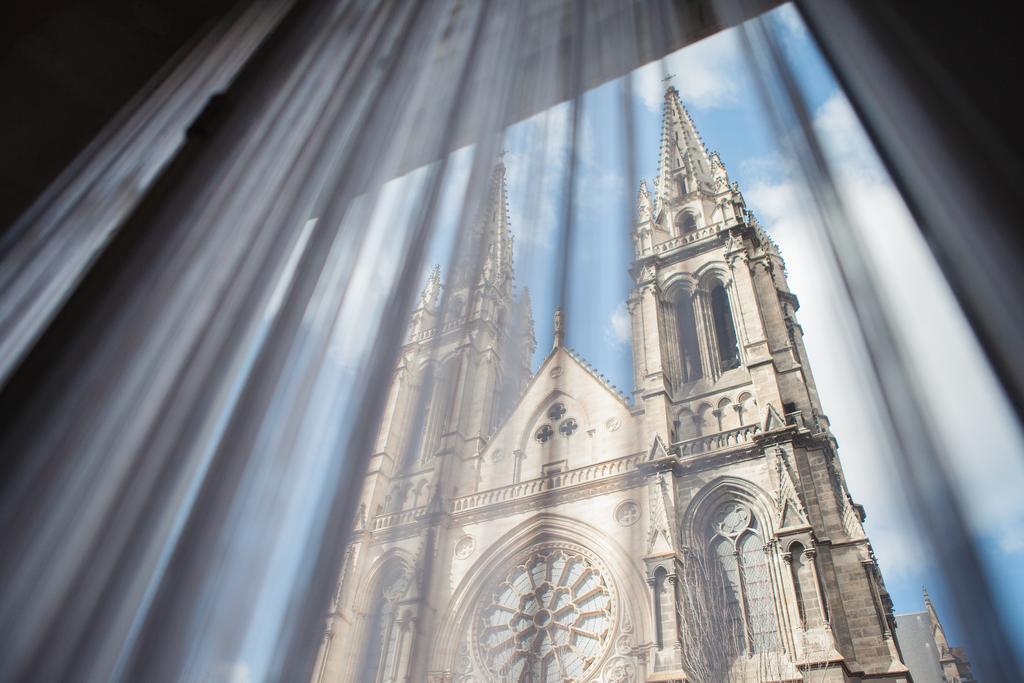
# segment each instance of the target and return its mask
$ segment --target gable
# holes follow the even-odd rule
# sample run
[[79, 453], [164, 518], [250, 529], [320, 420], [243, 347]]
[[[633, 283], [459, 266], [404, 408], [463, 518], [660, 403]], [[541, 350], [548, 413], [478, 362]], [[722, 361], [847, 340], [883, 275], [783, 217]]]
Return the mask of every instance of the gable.
[[604, 381], [580, 357], [563, 347], [556, 347], [537, 371], [520, 400], [481, 453], [477, 469], [476, 490], [485, 490], [537, 478], [549, 474], [618, 458], [641, 450], [630, 408], [623, 397]]

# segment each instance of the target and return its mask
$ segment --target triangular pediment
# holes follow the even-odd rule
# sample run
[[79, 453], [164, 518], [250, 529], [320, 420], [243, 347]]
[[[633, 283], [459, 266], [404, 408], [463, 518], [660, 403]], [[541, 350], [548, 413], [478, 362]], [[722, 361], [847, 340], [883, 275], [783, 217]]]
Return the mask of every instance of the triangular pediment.
[[660, 436], [656, 434], [648, 454], [647, 461], [653, 461], [662, 458], [668, 457], [668, 451]]
[[569, 469], [637, 453], [637, 433], [632, 424], [634, 417], [625, 397], [580, 356], [564, 346], [556, 346], [534, 375], [518, 402], [482, 450], [481, 476], [491, 480], [481, 483], [483, 488], [510, 481], [513, 474], [520, 480], [535, 478], [551, 471]]
[[766, 412], [763, 431], [766, 433], [777, 430], [784, 429], [786, 425], [785, 421], [773, 405], [769, 403]]
[[790, 501], [787, 501], [784, 508], [781, 526], [783, 528], [801, 526], [805, 524], [805, 522], [800, 514], [795, 509], [793, 505]]

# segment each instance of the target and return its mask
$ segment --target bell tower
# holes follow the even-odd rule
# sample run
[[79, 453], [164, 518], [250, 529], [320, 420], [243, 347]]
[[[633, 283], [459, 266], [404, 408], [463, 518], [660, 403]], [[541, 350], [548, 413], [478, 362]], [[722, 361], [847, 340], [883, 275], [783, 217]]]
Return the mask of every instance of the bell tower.
[[[457, 246], [453, 266], [445, 279], [439, 266], [433, 266], [411, 317], [407, 337], [394, 373], [375, 448], [367, 472], [353, 537], [347, 552], [323, 650], [324, 680], [422, 680], [423, 653], [430, 650], [430, 632], [449, 591], [444, 584], [445, 572], [434, 567], [435, 549], [448, 543], [446, 518], [452, 497], [474, 491], [478, 484], [480, 453], [525, 387], [535, 346], [529, 292], [514, 288], [513, 240], [509, 225], [504, 164], [497, 164], [477, 221]], [[374, 542], [388, 544], [396, 534], [408, 533], [410, 523], [418, 525], [406, 548], [393, 554], [379, 567], [360, 557]], [[333, 643], [334, 628], [354, 629], [355, 639]]]
[[[798, 302], [787, 286], [784, 264], [775, 244], [749, 213], [737, 183], [731, 181], [719, 154], [708, 151], [675, 88], [668, 88], [665, 98], [659, 169], [652, 191], [643, 180], [638, 194], [637, 219], [632, 234], [636, 256], [631, 271], [635, 284], [628, 305], [632, 320], [636, 398], [650, 417], [649, 428], [665, 437], [695, 435], [706, 428], [701, 422], [672, 418], [672, 407], [695, 395], [706, 394], [725, 384], [748, 383], [763, 412], [770, 406], [780, 415], [797, 411], [811, 423], [823, 418], [804, 350], [801, 330], [795, 318]], [[732, 424], [735, 415], [708, 415], [721, 424]]]
[[[796, 318], [799, 302], [788, 286], [784, 262], [774, 241], [759, 225], [718, 154], [708, 150], [674, 87], [665, 92], [659, 168], [652, 187], [641, 181], [633, 239], [636, 256], [630, 270], [635, 284], [628, 301], [632, 324], [636, 402], [651, 449], [641, 468], [648, 482], [652, 530], [644, 559], [660, 636], [653, 654], [654, 668], [667, 673], [715, 667], [716, 643], [728, 639], [733, 654], [746, 652], [786, 676], [793, 661], [844, 659], [848, 665], [902, 668], [893, 639], [891, 607], [863, 527], [863, 509], [852, 502], [807, 359], [802, 330]], [[691, 620], [701, 599], [711, 611], [726, 615], [719, 635]], [[770, 575], [780, 577], [774, 613], [766, 607]], [[695, 586], [723, 581], [728, 585], [716, 595]]]

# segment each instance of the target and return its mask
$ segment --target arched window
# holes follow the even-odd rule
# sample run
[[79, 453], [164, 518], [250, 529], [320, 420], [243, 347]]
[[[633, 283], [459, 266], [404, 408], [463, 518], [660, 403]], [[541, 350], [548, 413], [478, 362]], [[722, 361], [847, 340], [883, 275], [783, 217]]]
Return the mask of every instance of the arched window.
[[676, 182], [679, 195], [683, 196], [687, 194], [687, 184], [685, 175], [677, 175], [676, 178]]
[[691, 213], [685, 212], [680, 215], [678, 220], [680, 233], [684, 235], [689, 233], [697, 229], [697, 224], [695, 216]]
[[667, 575], [667, 571], [662, 567], [658, 567], [655, 571], [654, 575], [653, 594], [653, 604], [655, 628], [655, 637], [656, 645], [659, 650], [664, 648], [663, 621], [664, 617], [663, 610], [665, 599], [665, 586]]
[[466, 306], [465, 299], [460, 296], [454, 299], [451, 306], [452, 318], [455, 319], [462, 317], [466, 311]]
[[702, 377], [702, 371], [692, 298], [688, 292], [680, 289], [675, 298], [674, 305], [679, 345], [681, 373], [683, 382], [690, 382]]
[[458, 386], [459, 357], [454, 357], [445, 362], [433, 380], [431, 399], [428, 405], [420, 458], [422, 463], [427, 463], [440, 447], [442, 435], [456, 428], [455, 402]]
[[365, 656], [359, 680], [377, 683], [390, 683], [400, 679], [400, 664], [399, 659], [403, 643], [403, 624], [399, 616], [399, 602], [408, 590], [409, 584], [409, 575], [404, 565], [395, 561], [382, 570], [372, 606], [365, 638]]
[[735, 501], [729, 501], [719, 507], [712, 519], [712, 538], [708, 554], [717, 562], [721, 582], [724, 586], [722, 604], [719, 608], [721, 615], [722, 638], [735, 643], [737, 650], [750, 654], [775, 651], [779, 646], [774, 596], [762, 534], [757, 521], [747, 506]]
[[791, 567], [801, 621], [805, 628], [821, 625], [821, 613], [816, 590], [814, 585], [815, 577], [812, 565], [814, 559], [805, 555], [805, 548], [800, 543], [796, 543], [790, 547]]
[[720, 366], [723, 371], [739, 367], [740, 361], [735, 328], [727, 293], [722, 283], [716, 283], [712, 289], [710, 297], [713, 322], [715, 330], [715, 338], [717, 343]]

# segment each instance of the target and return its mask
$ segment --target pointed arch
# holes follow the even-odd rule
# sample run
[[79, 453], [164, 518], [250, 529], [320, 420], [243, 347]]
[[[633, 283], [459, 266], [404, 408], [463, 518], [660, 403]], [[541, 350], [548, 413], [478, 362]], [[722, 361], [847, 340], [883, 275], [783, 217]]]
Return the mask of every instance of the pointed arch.
[[680, 382], [685, 383], [695, 381], [703, 376], [699, 338], [697, 328], [697, 322], [692, 291], [677, 286], [673, 291], [671, 302], [678, 348], [677, 359], [679, 364]]
[[723, 475], [712, 480], [703, 486], [692, 499], [684, 512], [680, 521], [681, 539], [683, 545], [698, 548], [708, 538], [703, 529], [707, 527], [718, 503], [732, 499], [747, 503], [760, 521], [765, 537], [770, 539], [775, 533], [772, 511], [775, 507], [774, 498], [766, 491], [752, 482], [732, 476]]
[[590, 456], [590, 443], [580, 439], [591, 427], [591, 420], [583, 402], [571, 394], [560, 389], [554, 389], [541, 400], [524, 424], [523, 430], [518, 437], [518, 451], [525, 455], [520, 467], [521, 480], [541, 476], [543, 466], [569, 459], [587, 462]]
[[434, 365], [434, 373], [431, 380], [430, 400], [425, 404], [426, 408], [423, 428], [418, 433], [418, 444], [410, 451], [413, 457], [418, 456], [421, 463], [427, 463], [441, 446], [441, 439], [444, 434], [456, 428], [457, 413], [456, 402], [459, 386], [459, 373], [462, 356], [456, 352], [447, 356]]
[[353, 641], [361, 646], [350, 651], [359, 654], [356, 666], [357, 680], [375, 683], [388, 683], [399, 680], [401, 664], [400, 658], [408, 620], [407, 615], [401, 604], [408, 599], [413, 583], [413, 563], [406, 553], [393, 549], [376, 560], [367, 573], [369, 590], [360, 592], [356, 606], [359, 622], [359, 633]]
[[821, 608], [817, 596], [818, 592], [815, 585], [815, 573], [812, 564], [814, 560], [813, 554], [808, 552], [802, 543], [796, 541], [789, 546], [791, 578], [793, 583], [798, 611], [801, 625], [806, 629], [822, 625]]
[[703, 487], [686, 511], [680, 527], [684, 542], [702, 570], [695, 578], [701, 579], [710, 604], [716, 604], [719, 617], [715, 629], [719, 637], [731, 642], [731, 656], [777, 651], [781, 647], [779, 619], [780, 599], [775, 589], [776, 551], [770, 543], [774, 536], [771, 496], [751, 482], [731, 477], [720, 477]]
[[694, 211], [687, 209], [680, 212], [676, 215], [676, 225], [678, 236], [684, 236], [697, 230], [699, 226], [698, 221], [698, 217]]

